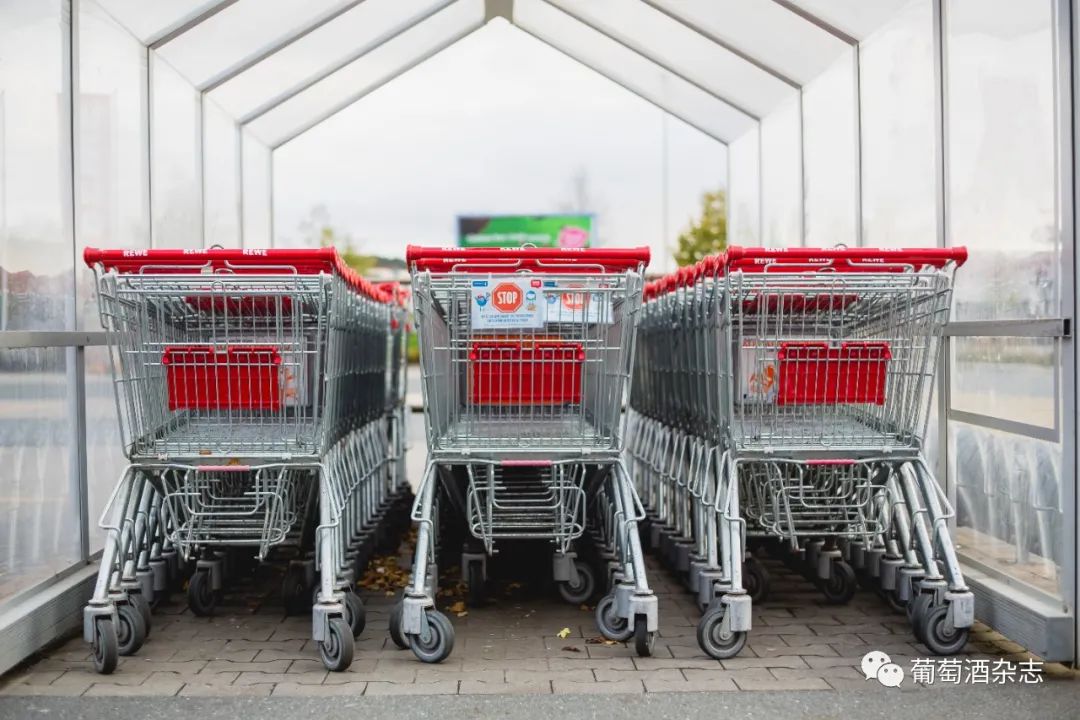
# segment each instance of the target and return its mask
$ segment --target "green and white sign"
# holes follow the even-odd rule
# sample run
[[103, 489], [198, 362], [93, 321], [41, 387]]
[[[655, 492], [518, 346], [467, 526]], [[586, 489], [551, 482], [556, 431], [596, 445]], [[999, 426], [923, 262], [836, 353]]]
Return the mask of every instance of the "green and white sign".
[[539, 247], [562, 247], [581, 248], [590, 246], [593, 234], [594, 218], [592, 214], [554, 215], [458, 216], [458, 246], [463, 247], [518, 247], [529, 244]]

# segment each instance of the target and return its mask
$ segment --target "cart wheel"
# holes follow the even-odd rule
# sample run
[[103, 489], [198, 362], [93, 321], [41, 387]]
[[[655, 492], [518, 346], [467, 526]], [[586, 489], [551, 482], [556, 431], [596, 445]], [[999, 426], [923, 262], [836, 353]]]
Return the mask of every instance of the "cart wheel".
[[587, 563], [580, 561], [575, 561], [575, 567], [578, 575], [577, 582], [559, 582], [559, 592], [564, 601], [573, 605], [579, 605], [587, 602], [594, 595], [596, 584], [593, 572]]
[[145, 641], [147, 633], [145, 624], [142, 615], [136, 607], [129, 603], [117, 605], [118, 617], [118, 623], [115, 630], [115, 634], [117, 641], [117, 649], [120, 656], [127, 656], [135, 654], [142, 646]]
[[700, 647], [706, 654], [715, 659], [720, 660], [733, 658], [745, 647], [747, 640], [747, 633], [743, 631], [724, 631], [723, 622], [726, 612], [726, 606], [719, 604], [712, 609], [706, 612], [699, 621], [697, 628], [697, 639]]
[[480, 607], [484, 604], [486, 597], [486, 589], [483, 574], [483, 565], [479, 562], [469, 562], [467, 569], [468, 601], [470, 607]]
[[745, 559], [743, 563], [743, 586], [753, 603], [758, 603], [767, 601], [770, 588], [770, 577], [767, 569], [762, 562], [755, 557], [751, 556]]
[[626, 618], [619, 616], [615, 613], [615, 598], [613, 594], [609, 594], [600, 600], [595, 610], [595, 617], [597, 626], [601, 634], [609, 640], [622, 642], [628, 640], [635, 633]]
[[864, 569], [864, 570], [857, 572], [857, 580], [860, 587], [864, 590], [869, 591], [873, 591], [877, 589], [877, 578], [873, 577], [869, 572]]
[[439, 663], [448, 657], [452, 651], [454, 643], [454, 629], [446, 615], [434, 609], [430, 609], [425, 612], [425, 630], [418, 635], [408, 636], [411, 648], [417, 658], [426, 663]]
[[907, 614], [907, 604], [899, 599], [895, 590], [887, 590], [879, 588], [877, 592], [880, 598], [897, 614]]
[[319, 652], [320, 658], [327, 669], [334, 672], [340, 672], [346, 670], [352, 663], [354, 652], [354, 641], [350, 627], [344, 618], [334, 617], [329, 620], [327, 638], [319, 643]]
[[206, 570], [199, 570], [191, 576], [188, 586], [188, 599], [189, 607], [196, 616], [205, 617], [213, 614], [218, 600], [217, 593], [211, 588], [210, 573]]
[[912, 602], [908, 604], [907, 612], [909, 621], [912, 627], [913, 633], [918, 641], [924, 642], [923, 631], [923, 624], [927, 615], [934, 605], [935, 596], [931, 593], [920, 593], [913, 598]]
[[410, 645], [408, 637], [401, 632], [401, 624], [403, 609], [403, 603], [399, 600], [392, 608], [389, 619], [389, 633], [392, 640], [399, 649], [408, 649]]
[[837, 560], [832, 563], [829, 579], [819, 580], [819, 586], [829, 604], [838, 605], [846, 604], [853, 598], [857, 588], [857, 583], [854, 571], [848, 563], [842, 560]]
[[128, 595], [128, 600], [139, 612], [143, 619], [146, 636], [149, 636], [151, 630], [152, 624], [151, 620], [152, 614], [151, 604], [145, 595], [140, 592], [133, 592]]
[[656, 637], [656, 633], [647, 630], [647, 616], [638, 614], [634, 620], [634, 628], [633, 632], [636, 652], [639, 657], [649, 657], [652, 655]]
[[934, 655], [947, 656], [954, 655], [964, 648], [968, 641], [969, 629], [949, 627], [947, 623], [948, 603], [932, 606], [922, 617], [921, 641]]
[[95, 620], [94, 625], [93, 659], [95, 671], [100, 674], [111, 674], [117, 666], [119, 653], [117, 631], [112, 619], [108, 617], [100, 617]]
[[354, 592], [345, 592], [343, 600], [346, 620], [351, 629], [353, 638], [358, 638], [362, 633], [366, 625], [366, 611], [362, 601]]
[[282, 582], [281, 592], [283, 605], [287, 615], [296, 615], [303, 614], [311, 608], [310, 595], [306, 580], [306, 574], [303, 567], [294, 565], [287, 569]]

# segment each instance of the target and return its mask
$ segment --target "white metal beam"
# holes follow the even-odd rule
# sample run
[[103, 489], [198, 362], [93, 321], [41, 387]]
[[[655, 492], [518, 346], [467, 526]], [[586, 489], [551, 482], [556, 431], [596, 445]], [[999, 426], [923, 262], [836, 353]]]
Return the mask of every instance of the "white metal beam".
[[720, 94], [700, 83], [684, 75], [661, 59], [646, 51], [613, 35], [603, 28], [566, 8], [543, 0], [545, 4], [609, 39], [630, 51], [648, 60], [665, 71], [691, 85], [709, 96], [734, 108], [743, 114], [755, 120], [760, 120], [760, 116], [756, 113]]
[[156, 35], [150, 38], [146, 44], [151, 49], [155, 50], [168, 43], [205, 21], [238, 2], [240, 0], [220, 0], [211, 6], [180, 19], [170, 26], [166, 27]]
[[239, 125], [247, 125], [317, 83], [378, 48], [435, 15], [444, 9], [454, 4], [455, 0], [444, 0], [416, 17], [407, 25], [387, 32], [376, 39], [374, 43], [357, 48], [340, 59], [276, 95], [239, 118]]
[[403, 67], [397, 69], [373, 84], [369, 85], [306, 122], [275, 141], [270, 147], [272, 151], [277, 149], [350, 106], [361, 99], [411, 70], [479, 29], [485, 23], [481, 22], [466, 27], [461, 31], [425, 51]]
[[513, 21], [513, 10], [514, 0], [485, 0], [485, 15], [484, 19], [485, 23], [500, 17], [512, 23]]
[[854, 46], [859, 44], [858, 40], [829, 22], [799, 6], [790, 0], [771, 0], [773, 2], [840, 40], [850, 45]]
[[617, 78], [603, 69], [594, 65], [579, 57], [571, 51], [559, 46], [545, 38], [524, 27], [517, 25], [516, 27], [537, 40], [575, 62], [595, 72], [644, 101], [673, 116], [702, 133], [727, 147], [732, 139], [721, 137], [679, 112], [665, 106], [660, 102], [646, 95]]
[[711, 42], [791, 87], [797, 89], [801, 89], [802, 84], [758, 58], [735, 47], [704, 28], [688, 20], [679, 13], [661, 4], [655, 0], [640, 0], [645, 4]]
[[203, 92], [209, 92], [278, 52], [303, 38], [360, 5], [365, 0], [350, 0], [343, 4], [326, 12], [307, 23], [295, 29], [266, 46], [217, 73], [198, 88]]

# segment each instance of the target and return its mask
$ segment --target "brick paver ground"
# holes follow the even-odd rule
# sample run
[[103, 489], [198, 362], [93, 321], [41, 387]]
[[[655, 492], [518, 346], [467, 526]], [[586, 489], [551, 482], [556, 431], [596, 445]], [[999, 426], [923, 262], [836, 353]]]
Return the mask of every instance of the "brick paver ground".
[[[557, 596], [504, 584], [490, 605], [453, 618], [457, 640], [452, 656], [440, 665], [425, 665], [392, 644], [387, 635], [387, 618], [393, 599], [384, 592], [364, 592], [368, 621], [351, 668], [342, 674], [325, 672], [310, 639], [310, 618], [284, 616], [276, 602], [274, 577], [251, 581], [228, 595], [216, 618], [197, 618], [185, 607], [182, 593], [156, 611], [152, 635], [137, 656], [123, 658], [113, 676], [94, 674], [86, 645], [78, 637], [42, 654], [40, 658], [0, 680], [0, 695], [143, 696], [310, 696], [314, 695], [632, 693], [713, 691], [870, 690], [881, 692], [928, 692], [941, 685], [923, 686], [908, 679], [897, 691], [863, 678], [858, 666], [865, 652], [881, 649], [910, 673], [912, 658], [930, 656], [913, 638], [904, 618], [894, 614], [873, 594], [860, 591], [848, 606], [827, 606], [812, 585], [780, 565], [769, 563], [773, 578], [772, 599], [756, 608], [749, 645], [737, 659], [712, 661], [699, 650], [694, 635], [698, 614], [692, 600], [673, 577], [652, 563], [650, 581], [660, 599], [661, 629], [653, 658], [637, 658], [630, 646], [603, 644], [594, 626], [591, 611], [562, 603]], [[967, 649], [966, 659], [1018, 660], [1030, 657], [1018, 646], [980, 624]], [[1076, 681], [1076, 674], [1062, 666], [1046, 665], [1046, 682]]]

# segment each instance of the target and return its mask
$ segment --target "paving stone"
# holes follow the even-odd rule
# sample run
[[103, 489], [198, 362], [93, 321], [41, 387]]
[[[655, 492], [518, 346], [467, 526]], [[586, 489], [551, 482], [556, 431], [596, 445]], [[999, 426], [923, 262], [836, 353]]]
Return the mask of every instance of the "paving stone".
[[363, 695], [369, 683], [366, 682], [354, 682], [329, 685], [310, 685], [287, 682], [279, 682], [273, 688], [271, 696], [316, 697], [359, 695]]
[[672, 668], [677, 669], [707, 669], [717, 670], [722, 669], [719, 661], [709, 658], [702, 653], [700, 657], [671, 658], [663, 657], [636, 657], [631, 660], [637, 669], [643, 670], [666, 669]]
[[61, 670], [53, 670], [51, 671], [32, 671], [19, 675], [12, 676], [12, 682], [16, 682], [28, 685], [48, 685], [63, 675], [65, 671]]
[[187, 697], [257, 696], [270, 696], [274, 686], [267, 684], [237, 686], [224, 683], [187, 683], [181, 689], [177, 695]]
[[159, 679], [152, 681], [148, 681], [138, 685], [122, 685], [110, 683], [95, 683], [83, 694], [86, 696], [172, 696], [177, 694], [184, 685], [183, 681], [171, 679]]
[[644, 686], [641, 680], [630, 680], [606, 682], [578, 682], [563, 680], [553, 680], [552, 685], [552, 691], [556, 694], [631, 694], [644, 692]]
[[505, 682], [512, 683], [524, 683], [536, 681], [594, 682], [594, 671], [590, 669], [578, 670], [560, 670], [530, 671], [508, 670], [505, 675]]
[[651, 693], [680, 692], [715, 692], [738, 691], [738, 687], [730, 677], [718, 677], [706, 679], [674, 681], [664, 680], [644, 680], [646, 692]]
[[736, 670], [762, 668], [808, 668], [808, 663], [802, 656], [794, 654], [790, 655], [763, 657], [745, 657], [741, 655], [719, 662], [725, 670]]
[[202, 675], [211, 675], [218, 672], [240, 672], [285, 673], [292, 661], [288, 660], [279, 660], [264, 662], [238, 662], [213, 660], [208, 662], [200, 673]]
[[12, 682], [0, 688], [0, 696], [68, 696], [75, 697], [80, 696], [90, 688], [92, 683], [88, 682], [81, 685], [72, 684], [62, 685], [32, 685]]
[[329, 673], [325, 669], [320, 672], [286, 673], [240, 672], [233, 684], [238, 685], [265, 684], [273, 684], [287, 682], [296, 684], [321, 685]]
[[486, 682], [474, 680], [462, 680], [459, 689], [459, 695], [482, 695], [505, 694], [521, 695], [542, 694], [552, 694], [551, 681], [519, 682], [512, 683], [502, 682]]
[[328, 684], [335, 684], [364, 681], [369, 682], [397, 683], [402, 684], [412, 684], [416, 680], [417, 672], [416, 667], [405, 667], [381, 668], [376, 665], [375, 669], [361, 668], [356, 669], [356, 664], [342, 672], [329, 673], [323, 683]]
[[595, 679], [599, 682], [622, 682], [636, 680], [644, 682], [649, 680], [662, 681], [684, 681], [685, 679], [681, 671], [677, 669], [626, 670], [594, 669]]
[[635, 666], [635, 658], [614, 656], [594, 658], [590, 657], [571, 657], [561, 656], [548, 658], [548, 668], [553, 671], [566, 670], [577, 670], [586, 672], [590, 669], [625, 670], [640, 669]]
[[448, 680], [430, 683], [419, 683], [369, 682], [364, 695], [420, 695], [453, 694], [458, 693], [458, 680]]

